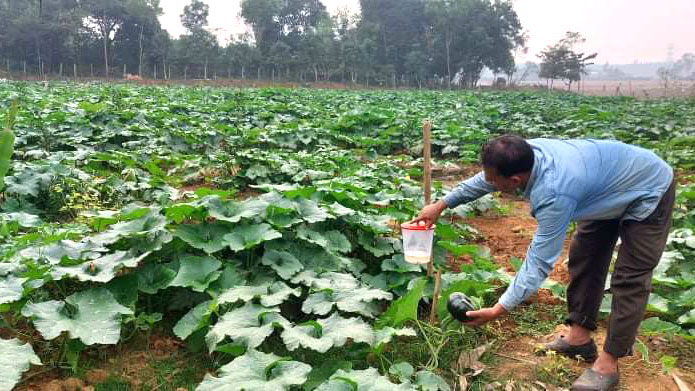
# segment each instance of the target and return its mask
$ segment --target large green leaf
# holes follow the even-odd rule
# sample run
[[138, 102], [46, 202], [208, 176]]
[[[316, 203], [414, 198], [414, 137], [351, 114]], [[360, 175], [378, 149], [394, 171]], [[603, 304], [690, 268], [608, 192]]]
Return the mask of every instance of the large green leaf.
[[167, 218], [178, 224], [180, 224], [188, 218], [197, 218], [200, 220], [206, 216], [203, 212], [204, 206], [211, 204], [211, 197], [204, 197], [195, 201], [184, 203], [183, 202], [172, 205], [165, 208], [165, 214]]
[[168, 287], [173, 280], [177, 277], [177, 271], [168, 265], [152, 263], [150, 263], [137, 272], [138, 282], [138, 289], [144, 293], [155, 294], [160, 290]]
[[133, 256], [130, 252], [124, 251], [117, 251], [103, 256], [102, 257], [76, 265], [65, 266], [57, 265], [52, 268], [51, 275], [54, 280], [61, 280], [66, 276], [75, 277], [81, 281], [89, 281], [105, 283], [115, 278], [119, 271], [125, 268], [136, 268], [140, 262], [151, 253], [147, 252], [139, 256]]
[[64, 239], [45, 246], [40, 245], [27, 248], [19, 252], [20, 258], [35, 260], [45, 259], [50, 264], [56, 265], [67, 259], [73, 261], [79, 261], [92, 260], [100, 257], [103, 253], [108, 252], [108, 248], [104, 247], [103, 244], [88, 239], [77, 242], [68, 239]]
[[272, 224], [273, 226], [283, 228], [288, 228], [303, 221], [298, 215], [298, 213], [291, 203], [286, 207], [282, 207], [278, 205], [274, 204], [267, 208], [267, 212], [266, 221]]
[[308, 314], [327, 315], [335, 306], [342, 311], [359, 314], [369, 317], [375, 317], [379, 310], [376, 301], [392, 299], [392, 295], [379, 289], [371, 288], [361, 283], [352, 275], [341, 273], [324, 273], [320, 275], [310, 271], [299, 274], [291, 281], [310, 286], [314, 292], [310, 294], [303, 304], [302, 311]]
[[229, 226], [217, 223], [203, 223], [199, 224], [186, 224], [178, 225], [174, 233], [175, 236], [183, 240], [191, 246], [204, 251], [208, 254], [217, 252], [225, 248], [227, 244], [223, 239], [224, 235], [228, 234], [231, 230]]
[[313, 230], [305, 225], [301, 225], [297, 230], [297, 235], [299, 238], [322, 247], [330, 252], [347, 253], [351, 251], [351, 245], [348, 239], [341, 233], [337, 231], [327, 231], [321, 232]]
[[326, 360], [319, 366], [315, 366], [309, 374], [307, 380], [304, 384], [302, 390], [305, 391], [311, 391], [315, 389], [320, 385], [327, 381], [337, 370], [341, 369], [345, 371], [350, 371], [352, 368], [352, 362], [343, 360]]
[[154, 237], [163, 232], [167, 232], [165, 228], [167, 221], [165, 217], [160, 214], [160, 210], [156, 208], [151, 208], [145, 215], [139, 218], [114, 224], [110, 226], [108, 230], [95, 236], [94, 240], [100, 243], [109, 244], [114, 243], [118, 240], [125, 237], [142, 236]]
[[218, 297], [220, 293], [228, 290], [234, 287], [246, 284], [246, 279], [242, 270], [241, 274], [237, 267], [227, 263], [224, 267], [219, 277], [213, 282], [209, 286], [206, 292], [214, 297]]
[[376, 235], [370, 232], [360, 230], [358, 233], [358, 242], [363, 248], [377, 257], [381, 257], [392, 254], [395, 252], [394, 246], [397, 246], [398, 240], [394, 238], [382, 237]]
[[651, 317], [641, 322], [640, 327], [640, 332], [646, 334], [665, 334], [670, 335], [681, 332], [681, 327], [669, 322], [663, 321], [656, 317]]
[[418, 335], [414, 329], [408, 327], [397, 329], [390, 327], [384, 327], [375, 331], [375, 339], [372, 345], [378, 349], [391, 342], [393, 338], [398, 336], [405, 337], [415, 337]]
[[413, 285], [408, 293], [391, 303], [388, 309], [379, 318], [377, 322], [378, 327], [392, 326], [397, 327], [401, 325], [408, 320], [417, 320], [417, 312], [418, 304], [423, 295], [427, 282], [424, 278], [419, 278]]
[[9, 275], [4, 277], [0, 277], [0, 304], [11, 303], [22, 299], [23, 295], [23, 283], [29, 279], [23, 278], [19, 278], [12, 275]]
[[307, 376], [311, 370], [311, 366], [303, 363], [282, 358], [272, 354], [267, 354], [250, 349], [246, 354], [219, 369], [218, 377], [207, 375], [203, 381], [195, 390], [200, 391], [216, 391], [220, 390], [233, 391], [276, 391], [289, 390], [293, 387], [300, 386], [307, 380]]
[[352, 391], [356, 390], [361, 391], [410, 391], [415, 389], [408, 384], [394, 384], [388, 378], [381, 376], [377, 370], [373, 368], [369, 368], [365, 370], [354, 370], [350, 371], [338, 370], [328, 381], [317, 388], [316, 391]]
[[647, 306], [647, 311], [659, 313], [663, 314], [667, 314], [669, 312], [668, 305], [668, 301], [664, 298], [654, 293], [650, 293], [649, 300]]
[[213, 257], [207, 256], [199, 256], [187, 255], [180, 258], [179, 263], [180, 266], [175, 278], [169, 284], [169, 286], [189, 287], [196, 291], [201, 292], [205, 291], [211, 283], [217, 279], [221, 274], [220, 268], [223, 264]]
[[119, 304], [108, 290], [103, 288], [97, 288], [90, 290], [78, 292], [68, 297], [65, 302], [53, 301], [26, 304], [22, 311], [22, 316], [31, 317], [36, 328], [44, 338], [50, 340], [56, 338], [63, 332], [67, 331], [71, 339], [79, 338], [85, 345], [102, 344], [115, 344], [120, 340], [121, 316], [134, 314], [131, 310]]
[[389, 369], [389, 374], [393, 376], [401, 382], [405, 381], [409, 382], [414, 372], [414, 369], [412, 365], [406, 362], [400, 362], [402, 363], [393, 364]]
[[424, 391], [449, 391], [452, 389], [443, 378], [429, 371], [420, 371], [415, 374], [415, 378], [413, 381], [413, 385], [416, 386], [417, 390]]
[[42, 365], [40, 359], [38, 358], [29, 344], [24, 344], [20, 341], [15, 339], [9, 340], [0, 339], [0, 372], [3, 374], [0, 377], [0, 391], [11, 391], [20, 379], [23, 372], [27, 371], [31, 365]]
[[417, 273], [422, 271], [425, 266], [418, 264], [414, 264], [406, 262], [403, 254], [398, 254], [390, 258], [383, 261], [381, 267], [382, 271], [390, 271], [400, 273]]
[[234, 287], [224, 292], [219, 296], [218, 300], [220, 304], [229, 303], [235, 303], [239, 301], [248, 302], [256, 298], [260, 298], [260, 302], [263, 306], [272, 307], [279, 305], [286, 301], [291, 296], [300, 297], [302, 293], [301, 288], [291, 288], [281, 281], [252, 286], [240, 286]]
[[301, 241], [290, 242], [285, 240], [278, 240], [266, 244], [267, 249], [274, 249], [280, 251], [285, 251], [293, 255], [298, 261], [302, 263], [304, 270], [312, 270], [318, 273], [333, 271], [338, 271], [353, 270], [356, 272], [362, 271], [363, 267], [357, 267], [357, 262], [351, 259], [335, 253], [331, 253], [322, 248], [314, 246], [308, 245]]
[[344, 318], [335, 313], [328, 318], [319, 320], [302, 325], [286, 328], [282, 334], [282, 338], [288, 350], [292, 351], [301, 346], [323, 353], [334, 347], [339, 347], [344, 346], [348, 339], [357, 342], [361, 342], [372, 344], [375, 338], [371, 326], [359, 318]]
[[27, 228], [31, 228], [40, 226], [42, 222], [39, 216], [33, 214], [22, 212], [15, 212], [13, 213], [0, 213], [0, 221], [13, 221], [18, 223], [22, 227]]
[[265, 216], [266, 210], [269, 204], [262, 200], [255, 199], [242, 202], [227, 201], [218, 199], [210, 200], [208, 207], [209, 216], [213, 217], [218, 220], [233, 223], [237, 223], [244, 219], [262, 218]]
[[222, 341], [225, 337], [229, 337], [235, 342], [249, 348], [257, 348], [265, 339], [271, 335], [276, 327], [283, 328], [290, 327], [290, 323], [279, 314], [280, 308], [269, 308], [259, 305], [251, 303], [246, 303], [243, 307], [237, 308], [230, 311], [223, 315], [211, 329], [206, 336], [206, 341], [210, 352], [214, 351], [218, 343]]
[[309, 223], [315, 223], [319, 222], [324, 221], [332, 217], [329, 213], [322, 209], [316, 201], [305, 199], [299, 199], [297, 202], [297, 208], [302, 219]]
[[18, 175], [3, 177], [6, 186], [5, 191], [9, 194], [14, 194], [22, 196], [32, 196], [36, 197], [41, 189], [41, 187], [39, 179], [32, 175], [27, 173], [22, 173]]
[[234, 251], [240, 251], [251, 248], [265, 241], [276, 239], [282, 237], [280, 233], [267, 224], [252, 224], [248, 225], [240, 225], [233, 228], [230, 233], [224, 235], [224, 242]]
[[304, 265], [293, 255], [287, 251], [267, 250], [264, 254], [261, 263], [272, 268], [282, 279], [288, 280], [303, 269]]
[[210, 317], [212, 314], [216, 306], [213, 301], [208, 300], [199, 304], [192, 309], [177, 322], [173, 329], [175, 335], [182, 339], [186, 339], [194, 332], [204, 327], [209, 324]]
[[678, 318], [678, 323], [682, 325], [695, 325], [695, 309], [694, 309], [689, 312], [683, 315]]

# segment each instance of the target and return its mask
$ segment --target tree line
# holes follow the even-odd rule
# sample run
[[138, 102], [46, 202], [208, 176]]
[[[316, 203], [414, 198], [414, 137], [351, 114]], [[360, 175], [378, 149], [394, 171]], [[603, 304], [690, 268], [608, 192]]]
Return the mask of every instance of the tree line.
[[400, 86], [446, 86], [475, 87], [479, 81], [482, 69], [487, 68], [497, 74], [510, 76], [516, 71], [515, 54], [524, 49], [526, 37], [510, 0], [360, 0], [361, 14], [342, 11], [330, 16], [321, 0], [241, 0], [241, 16], [253, 33], [235, 36], [223, 46], [208, 25], [209, 7], [203, 0], [191, 0], [181, 11], [181, 21], [186, 33], [174, 38], [161, 26], [158, 18], [162, 13], [161, 0], [0, 0], [0, 60], [0, 72], [14, 74], [22, 72], [43, 77], [48, 75], [118, 77], [125, 73], [160, 79], [192, 79], [231, 78], [300, 81], [323, 81]]

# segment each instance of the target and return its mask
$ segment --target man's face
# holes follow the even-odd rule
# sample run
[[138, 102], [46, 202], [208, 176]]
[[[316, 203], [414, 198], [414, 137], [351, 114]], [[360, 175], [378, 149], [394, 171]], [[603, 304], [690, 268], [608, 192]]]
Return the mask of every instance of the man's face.
[[520, 176], [516, 175], [512, 175], [511, 177], [506, 177], [498, 173], [496, 169], [491, 167], [484, 167], [483, 169], [485, 177], [485, 181], [493, 186], [496, 190], [501, 191], [507, 193], [514, 193], [517, 189], [521, 187], [521, 180]]

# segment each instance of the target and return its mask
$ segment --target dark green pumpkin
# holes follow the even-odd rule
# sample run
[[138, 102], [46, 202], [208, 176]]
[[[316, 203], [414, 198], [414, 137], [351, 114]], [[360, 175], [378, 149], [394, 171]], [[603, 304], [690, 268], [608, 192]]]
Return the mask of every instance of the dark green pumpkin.
[[468, 322], [474, 319], [467, 316], [465, 312], [475, 310], [474, 306], [471, 300], [464, 294], [459, 292], [455, 292], [450, 295], [448, 299], [447, 308], [450, 314], [456, 319], [462, 322]]

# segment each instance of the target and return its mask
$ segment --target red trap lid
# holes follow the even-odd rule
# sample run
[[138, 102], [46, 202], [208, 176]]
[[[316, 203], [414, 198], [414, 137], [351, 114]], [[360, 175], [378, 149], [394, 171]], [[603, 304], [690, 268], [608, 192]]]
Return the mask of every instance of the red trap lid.
[[405, 223], [401, 224], [401, 228], [407, 230], [423, 231], [427, 230], [431, 230], [435, 228], [435, 225], [433, 225], [428, 228], [426, 224], [421, 222], [413, 224], [411, 223]]

